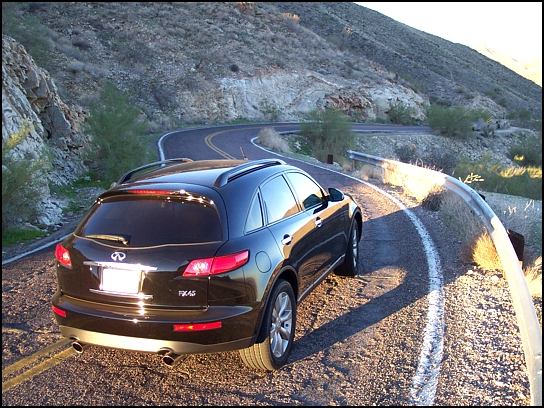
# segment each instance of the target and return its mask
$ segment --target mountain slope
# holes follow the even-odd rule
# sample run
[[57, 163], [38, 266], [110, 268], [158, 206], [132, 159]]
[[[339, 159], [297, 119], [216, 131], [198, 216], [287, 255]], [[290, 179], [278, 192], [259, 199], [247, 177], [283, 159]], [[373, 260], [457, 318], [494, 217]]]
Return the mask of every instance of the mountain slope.
[[443, 39], [405, 25], [375, 11], [352, 3], [311, 3], [285, 2], [287, 3], [273, 3], [279, 10], [300, 15], [300, 24], [324, 38], [338, 35], [347, 29], [350, 33], [344, 48], [352, 54], [366, 57], [404, 78], [412, 85], [427, 95], [432, 103], [442, 102], [457, 105], [474, 93], [497, 95], [497, 100], [510, 111], [527, 109], [541, 117], [541, 101], [542, 89], [504, 66], [463, 45], [455, 44]]
[[[264, 2], [226, 3], [94, 3], [82, 2], [60, 3], [13, 3], [12, 19], [3, 24], [3, 31], [23, 43], [36, 59], [38, 55], [25, 44], [35, 42], [37, 36], [51, 46], [37, 62], [48, 70], [66, 99], [71, 103], [85, 107], [96, 94], [102, 80], [107, 79], [130, 93], [133, 101], [144, 109], [149, 116], [159, 113], [173, 116], [183, 121], [198, 121], [200, 115], [204, 121], [226, 121], [236, 118], [257, 119], [263, 116], [263, 101], [268, 103], [287, 119], [302, 116], [306, 111], [328, 105], [327, 94], [334, 94], [350, 102], [341, 106], [356, 119], [373, 119], [382, 115], [381, 109], [371, 106], [385, 92], [385, 101], [400, 98], [408, 103], [419, 98], [398, 87], [405, 87], [419, 94], [420, 101], [412, 103], [416, 108], [426, 102], [489, 109], [494, 116], [503, 117], [512, 112], [527, 111], [541, 118], [541, 87], [468, 47], [453, 43], [412, 28], [367, 8], [351, 3]], [[360, 100], [370, 108], [351, 112]], [[24, 38], [29, 32], [34, 35], [25, 43]], [[296, 96], [304, 97], [305, 101], [293, 101]], [[44, 30], [35, 32], [39, 24]]]

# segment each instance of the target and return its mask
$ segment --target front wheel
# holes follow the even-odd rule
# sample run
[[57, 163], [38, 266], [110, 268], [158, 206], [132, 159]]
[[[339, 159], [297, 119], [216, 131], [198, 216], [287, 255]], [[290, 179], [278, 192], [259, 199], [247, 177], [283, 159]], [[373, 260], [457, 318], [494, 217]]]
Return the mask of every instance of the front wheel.
[[351, 227], [350, 235], [345, 256], [344, 262], [340, 266], [335, 269], [335, 274], [339, 276], [348, 276], [352, 277], [356, 275], [358, 267], [359, 259], [359, 252], [358, 248], [359, 238], [358, 226], [357, 221], [354, 220]]
[[289, 282], [283, 280], [279, 280], [273, 290], [266, 308], [262, 329], [267, 331], [266, 337], [263, 342], [257, 343], [250, 347], [239, 351], [241, 357], [243, 361], [248, 367], [257, 369], [270, 371], [277, 370], [286, 363], [293, 343], [296, 323], [296, 302], [293, 290]]

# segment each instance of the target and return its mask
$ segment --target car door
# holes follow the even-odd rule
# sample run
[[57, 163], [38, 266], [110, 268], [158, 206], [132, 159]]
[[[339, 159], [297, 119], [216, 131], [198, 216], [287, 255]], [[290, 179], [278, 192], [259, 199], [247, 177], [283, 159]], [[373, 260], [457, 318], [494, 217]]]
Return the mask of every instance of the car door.
[[337, 205], [329, 201], [323, 189], [313, 180], [305, 174], [298, 172], [290, 172], [285, 175], [292, 188], [303, 211], [310, 217], [311, 221], [316, 227], [311, 232], [312, 236], [311, 241], [315, 243], [316, 247], [314, 250], [313, 264], [314, 268], [311, 279], [313, 281], [319, 280], [331, 267], [336, 260], [345, 253], [347, 242], [345, 223], [347, 222], [347, 208]]
[[300, 293], [304, 292], [311, 284], [315, 266], [315, 258], [319, 243], [311, 240], [313, 231], [316, 227], [312, 219], [307, 212], [301, 210], [291, 189], [283, 176], [279, 175], [267, 181], [261, 186], [261, 190], [266, 218], [267, 227], [272, 234], [284, 258], [284, 265], [291, 265], [298, 273]]

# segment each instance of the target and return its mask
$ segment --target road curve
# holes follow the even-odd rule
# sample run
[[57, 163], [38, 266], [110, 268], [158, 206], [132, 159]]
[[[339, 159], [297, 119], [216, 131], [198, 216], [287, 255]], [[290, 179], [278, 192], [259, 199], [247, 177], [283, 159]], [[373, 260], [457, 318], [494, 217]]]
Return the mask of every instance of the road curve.
[[[459, 373], [457, 367], [464, 362], [467, 351], [461, 335], [445, 328], [456, 325], [465, 328], [464, 315], [455, 307], [446, 314], [443, 307], [451, 302], [444, 289], [462, 296], [457, 285], [465, 277], [466, 267], [455, 258], [451, 249], [457, 243], [440, 226], [439, 220], [418, 207], [406, 208], [392, 187], [387, 194], [376, 186], [322, 167], [285, 158], [289, 162], [309, 171], [324, 187], [334, 186], [352, 194], [365, 211], [360, 270], [355, 278], [329, 277], [300, 306], [294, 347], [288, 365], [278, 372], [264, 373], [245, 368], [236, 352], [190, 356], [174, 370], [162, 364], [159, 356], [92, 348], [77, 356], [61, 338], [50, 310], [50, 299], [55, 289], [53, 247], [47, 247], [3, 265], [2, 280], [3, 405], [414, 405], [482, 405], [527, 404], [526, 389], [520, 369], [505, 358], [514, 383], [523, 385], [513, 393], [503, 393], [500, 384], [482, 386], [471, 379], [470, 373]], [[161, 139], [159, 151], [166, 158], [218, 159], [228, 157], [258, 159], [274, 155], [251, 142], [264, 124], [193, 129], [170, 132]], [[297, 124], [276, 124], [275, 128], [280, 132], [297, 130]], [[474, 288], [471, 293], [477, 302], [483, 301]], [[488, 357], [485, 352], [479, 351], [479, 356]]]

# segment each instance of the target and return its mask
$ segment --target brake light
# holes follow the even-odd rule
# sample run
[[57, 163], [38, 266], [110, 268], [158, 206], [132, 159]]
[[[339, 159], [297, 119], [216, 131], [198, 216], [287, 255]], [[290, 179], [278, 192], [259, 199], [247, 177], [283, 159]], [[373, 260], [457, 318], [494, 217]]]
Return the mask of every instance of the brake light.
[[53, 312], [62, 317], [66, 317], [66, 312], [54, 306], [52, 306], [52, 308]]
[[211, 258], [198, 259], [191, 261], [182, 275], [188, 277], [201, 276], [205, 276], [219, 274], [231, 271], [244, 265], [249, 260], [249, 250], [245, 250], [240, 252], [228, 255]]
[[69, 251], [66, 249], [59, 243], [56, 247], [55, 254], [57, 259], [61, 265], [71, 269], [72, 266]]
[[208, 330], [217, 329], [222, 327], [222, 322], [209, 322], [211, 323], [191, 324], [174, 324], [173, 326], [173, 330], [177, 332], [200, 331]]
[[158, 195], [170, 195], [179, 193], [179, 191], [156, 190], [148, 189], [134, 189], [132, 190], [127, 190], [127, 192], [135, 194], [139, 194]]

